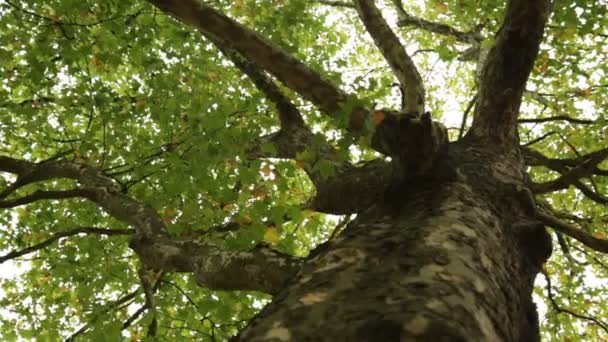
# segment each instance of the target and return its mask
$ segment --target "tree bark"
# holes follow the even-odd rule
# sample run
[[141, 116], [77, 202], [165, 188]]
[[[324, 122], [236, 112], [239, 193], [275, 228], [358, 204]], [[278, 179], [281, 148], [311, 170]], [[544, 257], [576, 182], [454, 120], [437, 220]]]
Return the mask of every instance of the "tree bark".
[[463, 142], [451, 146], [449, 154], [429, 177], [409, 181], [387, 193], [383, 199], [360, 214], [338, 238], [325, 244], [313, 251], [299, 272], [276, 296], [273, 302], [261, 312], [236, 339], [243, 341], [539, 341], [537, 312], [531, 297], [535, 276], [551, 251], [551, 242], [543, 226], [533, 220], [527, 195], [518, 185], [523, 183], [522, 161], [518, 152], [500, 156], [494, 151]]

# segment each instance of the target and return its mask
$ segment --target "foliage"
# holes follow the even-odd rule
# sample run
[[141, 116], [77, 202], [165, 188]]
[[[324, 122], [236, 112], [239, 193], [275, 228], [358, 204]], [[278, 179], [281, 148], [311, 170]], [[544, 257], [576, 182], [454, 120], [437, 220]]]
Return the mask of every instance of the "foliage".
[[[253, 160], [247, 156], [261, 136], [279, 130], [276, 110], [260, 91], [202, 35], [142, 1], [6, 0], [0, 4], [0, 154], [38, 162], [59, 155], [103, 169], [135, 198], [151, 206], [162, 216], [172, 236], [205, 236], [229, 249], [244, 250], [262, 242], [288, 254], [302, 256], [329, 237], [338, 219], [303, 209], [315, 192], [300, 163], [276, 158]], [[91, 327], [85, 333], [90, 340], [142, 339], [152, 316], [146, 313], [129, 320], [146, 301], [139, 288], [138, 259], [128, 246], [129, 234], [103, 235], [83, 233], [59, 239], [45, 248], [1, 265], [6, 270], [20, 267], [17, 275], [1, 278], [0, 331], [3, 340], [32, 339], [52, 341], [70, 336], [84, 325]], [[573, 158], [608, 146], [606, 73], [606, 6], [600, 1], [558, 0], [524, 97], [522, 118], [544, 118], [562, 115], [590, 121], [583, 125], [564, 120], [520, 124], [520, 139], [551, 158]], [[399, 94], [392, 75], [351, 8], [300, 0], [217, 0], [213, 7], [262, 34], [344, 89], [380, 107], [399, 107]], [[542, 333], [546, 340], [599, 340], [607, 337], [608, 304], [601, 299], [607, 290], [608, 259], [564, 235], [545, 269], [552, 282], [551, 299], [542, 278], [536, 292], [543, 308]], [[190, 276], [176, 273], [164, 275], [157, 297], [159, 340], [201, 339], [224, 340], [235, 334], [270, 298], [265, 294], [250, 292], [220, 292], [198, 287]], [[462, 114], [476, 92], [475, 63], [461, 60], [461, 53], [472, 46], [449, 36], [407, 26], [398, 31], [427, 85], [428, 109], [448, 124], [452, 140], [456, 139]], [[79, 227], [129, 228], [83, 198], [57, 201], [39, 201], [0, 212], [0, 251], [4, 254], [43, 242], [56, 233]], [[490, 44], [503, 16], [503, 1], [428, 0], [406, 4], [409, 15], [447, 24], [465, 33], [479, 27], [481, 50]], [[588, 232], [602, 239], [608, 234], [607, 205], [586, 200], [579, 190], [571, 188], [538, 197], [560, 211], [581, 217]], [[348, 139], [340, 123], [329, 120], [291, 90], [281, 88], [299, 107], [308, 125], [355, 163], [378, 155]], [[20, 190], [23, 194], [43, 190], [73, 188], [74, 180], [61, 179], [29, 185]], [[541, 166], [530, 169], [534, 182], [549, 181], [557, 174]], [[246, 223], [250, 228], [226, 233], [213, 231], [228, 222]], [[606, 194], [608, 178], [587, 179], [584, 184]], [[316, 166], [324, 177], [334, 176], [333, 164], [322, 160]], [[383, 4], [387, 17], [397, 18], [392, 3]], [[15, 179], [3, 173], [0, 189]], [[275, 155], [274, 146], [266, 145], [263, 151]]]

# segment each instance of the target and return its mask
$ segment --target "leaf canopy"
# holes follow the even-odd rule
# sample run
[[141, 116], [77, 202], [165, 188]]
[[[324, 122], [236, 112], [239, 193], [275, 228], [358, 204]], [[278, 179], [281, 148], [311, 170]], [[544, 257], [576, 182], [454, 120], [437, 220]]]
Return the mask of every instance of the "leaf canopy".
[[[262, 242], [290, 255], [303, 256], [330, 236], [338, 219], [305, 209], [305, 205], [314, 195], [314, 188], [302, 165], [317, 158], [311, 146], [292, 160], [281, 158], [252, 159], [249, 154], [263, 136], [279, 130], [278, 112], [264, 94], [209, 41], [193, 30], [143, 1], [5, 0], [0, 5], [0, 154], [39, 162], [60, 154], [104, 170], [132, 196], [156, 209], [173, 237], [202, 236], [228, 249], [246, 250]], [[137, 272], [139, 260], [129, 247], [130, 231], [123, 234], [91, 234], [84, 232], [60, 238], [45, 248], [1, 265], [0, 334], [2, 340], [32, 339], [53, 341], [66, 338], [86, 326], [85, 337], [91, 340], [142, 339], [152, 316], [146, 312], [128, 321], [145, 302]], [[603, 1], [557, 0], [525, 94], [521, 117], [539, 119], [563, 115], [588, 122], [584, 124], [569, 121], [521, 122], [520, 140], [552, 159], [574, 158], [608, 147], [606, 72], [607, 6]], [[306, 0], [217, 0], [212, 7], [266, 37], [347, 92], [376, 107], [399, 107], [399, 94], [394, 77], [351, 7]], [[417, 65], [427, 89], [427, 108], [447, 125], [454, 141], [463, 113], [477, 90], [476, 63], [464, 60], [463, 52], [470, 48], [487, 50], [500, 26], [504, 10], [504, 1], [431, 0], [410, 2], [404, 7], [410, 16], [448, 25], [462, 32], [476, 31], [482, 39], [473, 43], [407, 24], [396, 31]], [[541, 278], [536, 292], [542, 312], [542, 335], [547, 340], [597, 340], [608, 338], [607, 303], [608, 258], [563, 235], [545, 271], [551, 280], [551, 293]], [[271, 297], [258, 292], [222, 292], [199, 287], [190, 276], [173, 272], [165, 277], [157, 295], [158, 335], [167, 341], [187, 339], [224, 340], [235, 334]], [[39, 201], [0, 212], [0, 255], [38, 244], [57, 234], [80, 226], [125, 230], [130, 228], [85, 199], [73, 199]], [[328, 141], [344, 160], [361, 163], [379, 156], [345, 131], [346, 122], [330, 119], [293, 91], [280, 86], [322, 142]], [[579, 217], [589, 233], [604, 240], [608, 231], [607, 204], [589, 201], [579, 189], [571, 188], [542, 195], [542, 200], [564, 214]], [[20, 193], [75, 188], [75, 180], [59, 179], [25, 186]], [[529, 168], [534, 182], [550, 181], [559, 174], [540, 165]], [[608, 176], [582, 179], [584, 185], [608, 196]], [[325, 178], [336, 175], [335, 161], [322, 159], [313, 166]], [[388, 1], [380, 7], [393, 26], [399, 14]], [[248, 229], [227, 232], [214, 229], [231, 221], [247, 225]], [[261, 151], [272, 157], [280, 153], [273, 144], [262, 144]], [[15, 177], [2, 173], [0, 188], [5, 188]]]

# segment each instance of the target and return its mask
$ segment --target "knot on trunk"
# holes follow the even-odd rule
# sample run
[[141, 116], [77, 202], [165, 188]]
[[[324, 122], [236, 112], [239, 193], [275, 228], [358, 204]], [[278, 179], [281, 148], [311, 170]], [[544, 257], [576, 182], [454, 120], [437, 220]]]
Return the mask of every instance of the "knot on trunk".
[[427, 112], [421, 115], [408, 113], [401, 113], [381, 110], [374, 113], [374, 118], [376, 126], [371, 143], [372, 148], [386, 155], [391, 157], [394, 168], [394, 178], [398, 181], [426, 175], [433, 167], [441, 154], [446, 151], [448, 143], [447, 129], [439, 122], [432, 121], [430, 113]]

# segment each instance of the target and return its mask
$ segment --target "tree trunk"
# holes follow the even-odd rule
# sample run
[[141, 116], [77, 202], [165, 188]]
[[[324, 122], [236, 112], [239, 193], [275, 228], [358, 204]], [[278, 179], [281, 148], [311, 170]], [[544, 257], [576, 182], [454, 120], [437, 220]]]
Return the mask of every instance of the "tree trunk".
[[427, 178], [410, 180], [386, 192], [385, 199], [359, 214], [340, 237], [315, 249], [301, 270], [276, 296], [273, 302], [264, 309], [236, 339], [244, 341], [481, 341], [539, 341], [537, 312], [531, 296], [535, 276], [551, 251], [551, 242], [543, 226], [529, 219], [531, 198], [519, 185], [524, 181], [519, 153], [501, 154], [486, 147], [478, 147], [466, 140], [462, 143], [450, 146], [450, 151]]

